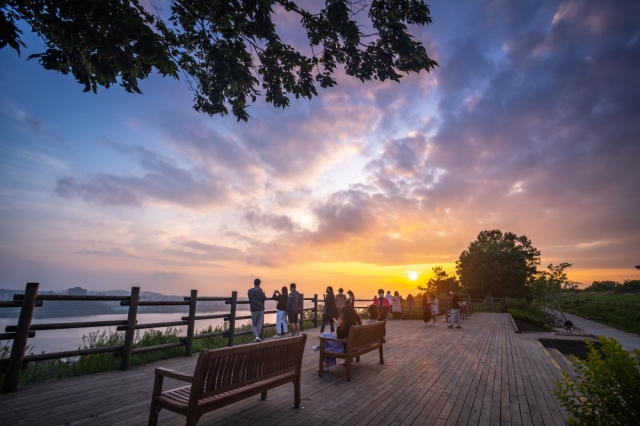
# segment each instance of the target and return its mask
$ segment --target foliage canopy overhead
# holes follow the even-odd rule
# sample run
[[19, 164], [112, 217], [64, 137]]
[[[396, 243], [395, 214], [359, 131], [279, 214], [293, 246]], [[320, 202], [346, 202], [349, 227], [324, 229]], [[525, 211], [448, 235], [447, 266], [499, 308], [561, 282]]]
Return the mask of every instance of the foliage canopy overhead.
[[468, 290], [469, 293], [485, 296], [501, 297], [508, 296], [522, 297], [527, 294], [529, 281], [537, 271], [537, 267], [540, 263], [540, 251], [534, 247], [529, 239], [525, 236], [519, 236], [510, 232], [503, 233], [499, 230], [481, 231], [476, 240], [470, 243], [469, 247], [461, 253], [460, 257], [456, 264], [456, 268], [462, 288]]
[[[72, 75], [89, 91], [96, 92], [98, 86], [109, 87], [117, 82], [128, 92], [140, 92], [139, 81], [155, 72], [177, 78], [181, 72], [188, 80], [194, 93], [194, 109], [211, 115], [232, 113], [239, 120], [248, 120], [247, 107], [264, 92], [266, 101], [283, 108], [290, 104], [289, 96], [310, 98], [317, 94], [316, 85], [326, 89], [337, 84], [334, 75], [339, 68], [364, 82], [374, 79], [399, 81], [403, 73], [430, 71], [438, 64], [428, 56], [423, 45], [409, 34], [409, 25], [423, 26], [431, 23], [430, 10], [423, 0], [326, 0], [321, 11], [308, 11], [292, 0], [169, 0], [171, 14], [164, 20], [158, 12], [147, 10], [136, 0], [0, 0], [0, 48], [10, 46], [19, 53], [22, 43], [18, 23], [24, 21], [44, 40], [46, 51], [28, 57], [37, 58], [44, 68]], [[309, 52], [305, 53], [282, 41], [273, 21], [275, 13], [296, 14], [307, 37]]]

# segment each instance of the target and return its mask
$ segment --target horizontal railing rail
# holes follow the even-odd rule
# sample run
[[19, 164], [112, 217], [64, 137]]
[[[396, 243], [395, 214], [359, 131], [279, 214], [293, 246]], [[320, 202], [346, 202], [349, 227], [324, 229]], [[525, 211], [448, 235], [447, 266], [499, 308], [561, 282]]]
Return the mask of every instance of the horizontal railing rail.
[[[121, 370], [130, 369], [132, 356], [153, 351], [185, 347], [185, 356], [191, 356], [193, 340], [217, 337], [226, 338], [228, 347], [235, 345], [235, 337], [252, 334], [251, 330], [236, 330], [236, 320], [250, 319], [251, 316], [237, 315], [237, 304], [248, 304], [249, 300], [238, 300], [236, 291], [232, 292], [231, 297], [205, 296], [197, 297], [197, 290], [192, 290], [191, 295], [180, 300], [162, 301], [154, 301], [140, 300], [140, 287], [133, 287], [129, 296], [79, 295], [64, 295], [38, 294], [39, 283], [28, 283], [25, 289], [25, 294], [13, 294], [13, 301], [0, 301], [0, 308], [20, 308], [17, 325], [10, 325], [5, 327], [4, 333], [0, 333], [0, 340], [14, 340], [9, 358], [0, 360], [0, 373], [6, 373], [2, 392], [11, 392], [17, 390], [20, 370], [27, 368], [29, 362], [41, 361], [107, 353], [112, 353], [121, 359]], [[51, 330], [96, 327], [116, 327], [116, 331], [124, 331], [123, 345], [47, 353], [26, 355], [27, 339], [36, 337], [36, 331], [46, 331]], [[42, 307], [45, 301], [119, 301], [121, 306], [128, 306], [127, 320], [101, 321], [82, 321], [63, 323], [50, 323], [32, 324], [35, 307]], [[186, 334], [176, 342], [144, 347], [134, 347], [135, 330], [179, 326], [186, 326]], [[137, 317], [139, 306], [189, 306], [189, 313], [178, 321], [173, 321], [138, 324]], [[195, 334], [195, 321], [222, 318], [228, 329], [209, 333]], [[197, 302], [207, 302], [218, 301], [230, 306], [228, 313], [205, 315], [197, 315]], [[311, 319], [317, 328], [318, 295], [308, 299], [301, 294], [303, 301], [313, 301], [313, 308], [303, 308], [303, 311], [312, 311]], [[276, 324], [263, 324], [263, 329], [276, 327]], [[267, 310], [266, 314], [276, 313], [276, 310]], [[301, 331], [304, 326], [304, 320], [301, 321]]]

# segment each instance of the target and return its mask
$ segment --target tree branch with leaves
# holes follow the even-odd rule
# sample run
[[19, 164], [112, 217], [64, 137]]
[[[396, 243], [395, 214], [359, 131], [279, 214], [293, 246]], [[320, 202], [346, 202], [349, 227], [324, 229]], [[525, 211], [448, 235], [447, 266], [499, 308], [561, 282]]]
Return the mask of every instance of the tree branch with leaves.
[[[291, 96], [309, 98], [317, 95], [317, 87], [328, 88], [337, 85], [335, 75], [339, 69], [363, 82], [374, 80], [399, 82], [404, 74], [433, 70], [437, 64], [427, 53], [423, 45], [410, 34], [408, 26], [423, 26], [431, 23], [430, 10], [423, 0], [326, 0], [322, 9], [314, 14], [290, 0], [170, 0], [170, 18], [165, 20], [143, 7], [138, 0], [0, 0], [0, 48], [8, 46], [19, 52], [24, 45], [18, 23], [25, 22], [45, 43], [46, 51], [31, 55], [46, 69], [73, 75], [86, 91], [97, 91], [98, 85], [107, 88], [118, 83], [128, 92], [140, 92], [139, 82], [154, 73], [177, 78], [181, 72], [190, 83], [194, 94], [194, 109], [210, 115], [231, 113], [239, 120], [249, 120], [248, 107], [264, 94], [266, 101], [277, 107], [289, 107]], [[299, 16], [311, 53], [307, 54], [282, 41], [273, 20], [275, 13], [292, 13]], [[370, 26], [373, 32], [366, 35], [362, 30]]]

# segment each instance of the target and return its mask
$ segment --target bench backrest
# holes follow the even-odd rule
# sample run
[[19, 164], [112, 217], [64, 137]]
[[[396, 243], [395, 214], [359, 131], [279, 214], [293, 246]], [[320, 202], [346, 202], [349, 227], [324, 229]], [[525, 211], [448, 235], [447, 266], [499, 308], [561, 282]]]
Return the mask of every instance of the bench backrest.
[[300, 336], [266, 342], [242, 345], [234, 347], [201, 351], [195, 369], [191, 395], [192, 402], [241, 387], [289, 372], [300, 372], [307, 334]]
[[380, 321], [375, 323], [350, 327], [348, 339], [348, 344], [353, 349], [363, 346], [368, 346], [375, 343], [382, 343], [385, 331], [386, 321]]

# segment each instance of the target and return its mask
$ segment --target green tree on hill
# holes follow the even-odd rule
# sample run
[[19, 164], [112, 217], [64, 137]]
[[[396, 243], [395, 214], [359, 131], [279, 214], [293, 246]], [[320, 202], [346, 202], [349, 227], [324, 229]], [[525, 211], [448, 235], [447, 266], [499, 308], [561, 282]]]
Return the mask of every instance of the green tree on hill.
[[503, 233], [499, 230], [481, 231], [475, 241], [471, 242], [468, 248], [462, 252], [456, 264], [457, 273], [460, 278], [461, 288], [466, 290], [473, 295], [485, 297], [502, 297], [507, 296], [514, 297], [524, 297], [530, 294], [528, 284], [537, 271], [537, 267], [540, 263], [540, 251], [533, 247], [531, 241], [525, 236], [519, 236], [510, 232]]
[[434, 276], [428, 280], [424, 286], [419, 285], [417, 288], [424, 294], [430, 294], [434, 293], [440, 295], [447, 294], [451, 291], [459, 291], [459, 282], [455, 274], [451, 276], [440, 266], [437, 266], [432, 269]]

